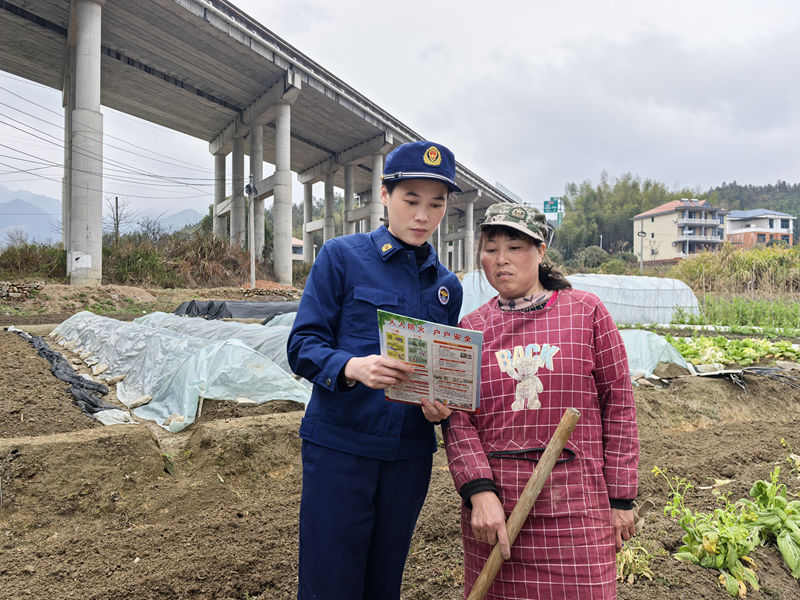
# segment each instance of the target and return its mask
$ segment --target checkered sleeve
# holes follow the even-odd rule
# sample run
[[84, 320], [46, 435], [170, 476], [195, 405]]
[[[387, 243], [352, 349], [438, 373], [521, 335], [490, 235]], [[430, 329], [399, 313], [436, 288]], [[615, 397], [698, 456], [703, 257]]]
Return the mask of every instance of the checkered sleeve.
[[482, 446], [472, 415], [462, 411], [453, 411], [446, 424], [443, 428], [444, 441], [450, 470], [456, 488], [459, 492], [465, 484], [481, 479], [494, 480], [493, 474]]
[[[453, 411], [442, 429], [450, 471], [456, 488], [459, 492], [465, 484], [481, 479], [494, 479], [476, 427], [474, 414], [461, 411]], [[479, 330], [483, 329], [482, 319], [473, 313], [461, 320], [459, 326], [466, 329]]]
[[632, 499], [637, 496], [638, 480], [639, 441], [634, 398], [624, 343], [612, 318], [603, 304], [598, 302], [594, 314], [595, 367], [594, 374], [602, 418], [604, 457], [604, 474], [610, 499]]

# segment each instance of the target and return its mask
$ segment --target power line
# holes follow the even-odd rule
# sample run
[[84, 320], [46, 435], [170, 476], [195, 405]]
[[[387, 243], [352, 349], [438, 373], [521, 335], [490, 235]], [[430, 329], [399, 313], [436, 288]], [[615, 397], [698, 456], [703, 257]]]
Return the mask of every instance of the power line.
[[[48, 125], [58, 128], [63, 132], [63, 126], [59, 124], [55, 124], [30, 113], [26, 112], [0, 101], [0, 105], [8, 107], [25, 115], [41, 121]], [[143, 158], [150, 160], [156, 160], [149, 156], [132, 151], [103, 141], [104, 147], [113, 148]], [[10, 119], [20, 124], [50, 136], [57, 140], [63, 139], [37, 129], [29, 124], [14, 118], [1, 112], [0, 115]], [[203, 181], [214, 181], [214, 178], [183, 177], [180, 179]], [[168, 163], [174, 166], [185, 168], [177, 163]]]
[[32, 171], [53, 168], [53, 165], [46, 165], [44, 166], [36, 167], [29, 169], [19, 169], [7, 171], [0, 171], [0, 175], [14, 174], [21, 173], [29, 173]]
[[[138, 149], [143, 150], [155, 155], [170, 159], [175, 165], [184, 167], [203, 172], [208, 172], [207, 168], [197, 166], [165, 154], [162, 154], [145, 147], [139, 146], [127, 140], [107, 134], [103, 136], [120, 141]], [[0, 90], [3, 90], [26, 102], [34, 105], [60, 117], [63, 117], [63, 114], [50, 109], [4, 87], [0, 85]], [[20, 112], [24, 112], [19, 109], [10, 105], [6, 105]], [[63, 129], [63, 125], [58, 125], [60, 127]], [[41, 118], [35, 116], [33, 118]], [[48, 122], [50, 124], [56, 126], [56, 125]]]
[[[103, 172], [102, 173], [78, 168], [73, 166], [71, 170], [94, 175], [101, 176], [105, 179], [115, 180], [120, 182], [144, 185], [151, 187], [159, 187], [174, 188], [183, 187], [187, 184], [175, 183], [152, 183], [148, 181], [137, 178], [110, 174]], [[25, 159], [7, 155], [0, 155], [13, 160], [25, 160], [42, 164], [46, 163], [47, 166], [38, 168], [64, 168], [63, 163], [59, 163], [52, 161], [45, 161]], [[4, 144], [0, 143], [0, 147], [8, 148], [15, 151], [35, 159], [35, 155], [23, 151]], [[127, 170], [116, 169], [108, 166], [107, 170], [112, 172], [117, 171], [127, 172]], [[200, 186], [209, 187], [213, 187], [215, 184], [193, 184], [193, 187]], [[25, 169], [20, 169], [12, 172], [29, 172]]]
[[[9, 108], [27, 116], [32, 117], [54, 127], [55, 127], [63, 131], [63, 125], [50, 122], [43, 118], [28, 112], [22, 110], [12, 105], [2, 102], [0, 102], [0, 105], [5, 106]], [[0, 89], [5, 89], [1, 85]]]
[[[184, 196], [151, 196], [118, 192], [92, 188], [84, 188], [91, 191], [95, 191], [104, 194], [111, 194], [131, 198], [149, 199], [168, 200], [198, 199], [198, 195]], [[31, 173], [32, 174], [39, 178], [61, 184], [61, 181], [48, 176]], [[10, 168], [14, 168], [13, 166], [2, 162], [0, 162], [0, 166], [4, 166]]]
[[[98, 160], [102, 163], [107, 163], [126, 168], [137, 174], [173, 182], [187, 187], [191, 187], [197, 189], [197, 185], [214, 185], [212, 184], [201, 184], [187, 183], [178, 178], [169, 177], [137, 169], [137, 168], [119, 161], [99, 156], [96, 153], [84, 151], [81, 149], [73, 148], [73, 153], [80, 154], [94, 160]], [[3, 121], [0, 119], [0, 123], [27, 134], [37, 139], [54, 145], [63, 148], [63, 144], [59, 141], [52, 141]], [[8, 118], [40, 133], [58, 140], [58, 138], [7, 115], [0, 113], [0, 116]], [[213, 178], [206, 181], [215, 181]]]
[[[23, 159], [16, 156], [8, 155], [4, 154], [0, 154], [0, 158], [6, 158], [10, 159], [36, 163], [52, 165], [55, 164], [53, 161], [43, 160], [39, 160], [28, 158]], [[13, 149], [11, 147], [3, 145], [5, 147]], [[20, 153], [21, 151], [16, 150]]]

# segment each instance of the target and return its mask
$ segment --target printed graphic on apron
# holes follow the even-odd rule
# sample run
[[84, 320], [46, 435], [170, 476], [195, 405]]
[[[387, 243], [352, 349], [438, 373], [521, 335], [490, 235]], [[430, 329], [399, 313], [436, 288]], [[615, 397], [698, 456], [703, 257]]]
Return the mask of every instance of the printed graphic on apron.
[[515, 392], [515, 399], [510, 408], [514, 411], [525, 409], [538, 409], [542, 406], [538, 395], [543, 392], [543, 385], [541, 379], [536, 375], [541, 366], [553, 371], [553, 357], [560, 351], [559, 347], [546, 344], [540, 347], [539, 344], [530, 344], [526, 346], [516, 346], [511, 350], [499, 350], [495, 354], [499, 369], [517, 381]]

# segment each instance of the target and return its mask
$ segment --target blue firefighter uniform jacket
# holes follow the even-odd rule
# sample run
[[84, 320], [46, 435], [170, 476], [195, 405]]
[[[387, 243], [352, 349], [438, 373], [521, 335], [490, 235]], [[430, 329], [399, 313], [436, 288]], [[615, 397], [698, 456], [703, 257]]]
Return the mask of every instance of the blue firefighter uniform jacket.
[[355, 234], [328, 240], [318, 255], [308, 278], [287, 346], [289, 363], [293, 371], [312, 382], [314, 387], [300, 430], [300, 437], [307, 441], [337, 450], [380, 460], [399, 460], [423, 456], [435, 452], [436, 444], [432, 425], [425, 419], [419, 406], [386, 401], [383, 390], [373, 390], [360, 383], [351, 388], [343, 384], [342, 370], [349, 358], [380, 353], [376, 310], [380, 309], [422, 319], [456, 325], [462, 302], [462, 288], [457, 277], [440, 264], [433, 248], [423, 264], [418, 267], [413, 250], [407, 249], [384, 226], [368, 234]]

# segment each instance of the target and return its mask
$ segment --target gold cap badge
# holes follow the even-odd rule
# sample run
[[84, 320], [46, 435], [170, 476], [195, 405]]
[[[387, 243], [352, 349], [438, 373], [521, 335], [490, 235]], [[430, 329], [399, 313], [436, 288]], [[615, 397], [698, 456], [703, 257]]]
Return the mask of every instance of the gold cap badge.
[[424, 162], [431, 166], [439, 166], [441, 163], [441, 154], [438, 148], [434, 146], [430, 146], [425, 152], [423, 158]]

